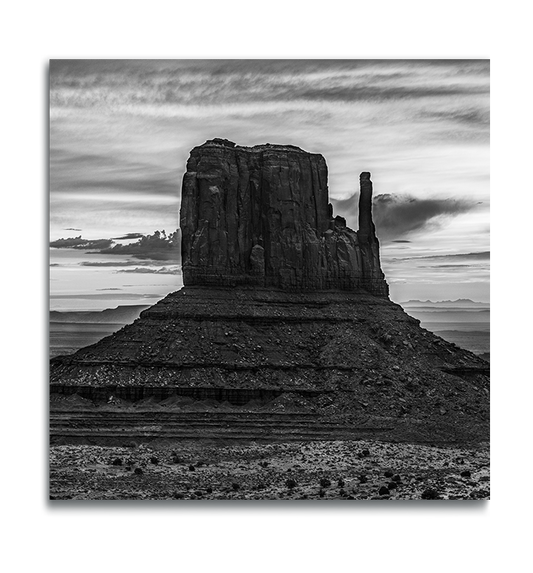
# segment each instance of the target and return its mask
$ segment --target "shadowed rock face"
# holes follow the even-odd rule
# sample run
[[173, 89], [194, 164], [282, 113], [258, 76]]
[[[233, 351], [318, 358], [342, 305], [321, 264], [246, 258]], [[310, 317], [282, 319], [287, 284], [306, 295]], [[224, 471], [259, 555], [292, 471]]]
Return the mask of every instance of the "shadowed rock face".
[[361, 174], [360, 230], [356, 232], [348, 228], [343, 217], [333, 217], [332, 208], [328, 202], [327, 167], [323, 156], [306, 152], [296, 147], [266, 144], [249, 148], [238, 146], [226, 140], [214, 139], [192, 150], [183, 180], [181, 214], [183, 279], [185, 285], [222, 286], [251, 285], [297, 291], [336, 289], [356, 291], [362, 289], [378, 296], [388, 297], [388, 287], [379, 263], [379, 245], [372, 220], [371, 205], [372, 186], [369, 173]]

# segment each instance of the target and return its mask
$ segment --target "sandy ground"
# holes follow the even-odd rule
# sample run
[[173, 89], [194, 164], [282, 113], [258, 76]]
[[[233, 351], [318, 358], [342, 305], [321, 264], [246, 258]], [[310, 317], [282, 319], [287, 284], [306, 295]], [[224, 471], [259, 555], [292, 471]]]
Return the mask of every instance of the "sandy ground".
[[489, 449], [487, 444], [473, 448], [447, 447], [367, 441], [321, 441], [266, 444], [232, 444], [189, 442], [167, 445], [141, 445], [134, 447], [113, 447], [82, 445], [59, 445], [50, 447], [50, 499], [55, 500], [143, 500], [309, 499], [325, 500], [338, 499], [354, 500], [435, 499], [446, 500], [489, 499]]

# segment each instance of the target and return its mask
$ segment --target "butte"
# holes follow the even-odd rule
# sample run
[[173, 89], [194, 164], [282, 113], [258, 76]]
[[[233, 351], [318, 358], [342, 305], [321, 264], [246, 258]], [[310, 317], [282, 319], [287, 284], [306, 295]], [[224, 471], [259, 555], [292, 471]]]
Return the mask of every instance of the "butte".
[[50, 395], [78, 395], [92, 402], [93, 409], [51, 412], [51, 443], [118, 443], [157, 440], [206, 439], [285, 440], [369, 438], [440, 443], [487, 441], [489, 436], [489, 365], [484, 360], [427, 331], [388, 296], [389, 290], [380, 264], [379, 244], [372, 218], [372, 185], [369, 172], [360, 175], [359, 230], [349, 229], [343, 217], [335, 216], [328, 200], [327, 166], [323, 156], [289, 145], [238, 146], [226, 140], [213, 139], [191, 151], [182, 185], [181, 215], [183, 288], [143, 311], [137, 320], [110, 336], [71, 355], [55, 357], [50, 363]]

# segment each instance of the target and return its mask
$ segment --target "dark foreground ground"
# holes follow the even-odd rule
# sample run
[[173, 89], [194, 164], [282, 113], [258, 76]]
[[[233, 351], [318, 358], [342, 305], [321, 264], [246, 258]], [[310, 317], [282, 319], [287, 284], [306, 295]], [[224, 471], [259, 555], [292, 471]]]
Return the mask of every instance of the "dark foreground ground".
[[[56, 500], [368, 500], [376, 499], [405, 500], [439, 499], [444, 500], [493, 500], [492, 470], [493, 456], [491, 441], [481, 440], [451, 444], [440, 441], [413, 442], [407, 434], [391, 437], [390, 433], [364, 428], [359, 432], [346, 425], [333, 428], [306, 418], [303, 413], [285, 412], [279, 404], [247, 413], [246, 409], [220, 404], [209, 413], [193, 402], [162, 414], [160, 404], [142, 408], [119, 404], [83, 407], [84, 399], [69, 397], [51, 402], [50, 497]], [[324, 439], [324, 434], [335, 430], [337, 439]], [[217, 418], [215, 410], [225, 410], [225, 414]], [[169, 424], [167, 416], [175, 417], [175, 425]], [[207, 418], [213, 421], [213, 427], [206, 424]], [[242, 437], [235, 440], [235, 431]]]
[[170, 445], [141, 445], [126, 447], [83, 445], [53, 445], [50, 449], [50, 499], [100, 500], [267, 499], [340, 499], [352, 500], [437, 499], [442, 500], [489, 499], [489, 449], [487, 444], [471, 447], [451, 447], [370, 441], [339, 440], [327, 441], [262, 444], [254, 443], [232, 444], [185, 441]]

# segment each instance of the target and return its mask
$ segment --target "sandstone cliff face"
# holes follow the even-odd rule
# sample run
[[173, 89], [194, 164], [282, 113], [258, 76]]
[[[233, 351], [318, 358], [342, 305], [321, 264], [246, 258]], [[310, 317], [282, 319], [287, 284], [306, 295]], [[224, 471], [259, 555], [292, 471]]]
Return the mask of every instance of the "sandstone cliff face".
[[183, 180], [181, 213], [183, 278], [185, 285], [223, 286], [252, 285], [298, 291], [330, 289], [365, 290], [377, 296], [388, 297], [388, 287], [379, 263], [379, 245], [372, 220], [371, 207], [372, 186], [369, 173], [361, 174], [360, 230], [356, 232], [348, 228], [343, 217], [334, 217], [328, 200], [327, 167], [322, 155], [308, 153], [294, 146], [262, 145], [249, 148], [238, 146], [226, 140], [214, 139], [192, 150]]

